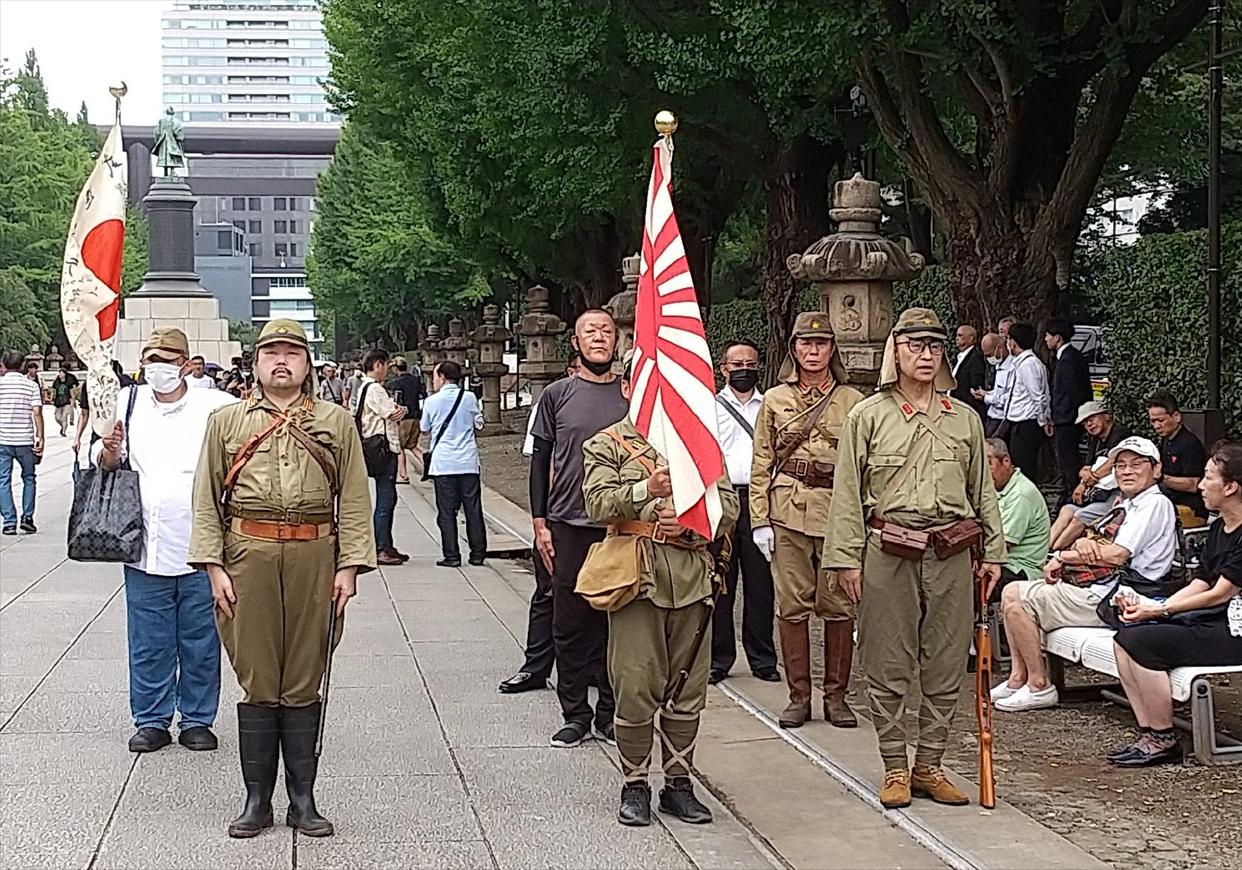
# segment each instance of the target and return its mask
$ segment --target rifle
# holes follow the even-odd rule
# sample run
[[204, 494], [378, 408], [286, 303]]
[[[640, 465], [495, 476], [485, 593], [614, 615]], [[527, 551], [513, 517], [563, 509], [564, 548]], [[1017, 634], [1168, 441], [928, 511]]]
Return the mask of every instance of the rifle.
[[993, 758], [992, 710], [990, 696], [992, 677], [992, 640], [990, 634], [989, 609], [987, 584], [980, 575], [981, 561], [978, 545], [971, 549], [973, 575], [977, 585], [975, 636], [976, 662], [976, 709], [979, 731], [979, 804], [990, 809], [995, 807], [995, 780]]
[[326, 662], [322, 686], [320, 711], [317, 736], [315, 746], [315, 758], [318, 759], [321, 755], [328, 703], [334, 646], [334, 638], [337, 615], [337, 603], [334, 598], [330, 603], [330, 615], [328, 624]]
[[665, 693], [661, 701], [661, 708], [671, 711], [684, 688], [688, 680], [690, 672], [699, 656], [719, 598], [724, 590], [728, 563], [731, 557], [732, 549], [731, 535], [723, 537], [720, 552], [713, 556], [713, 576], [712, 593], [701, 601], [704, 606], [688, 659], [678, 670], [676, 679]]

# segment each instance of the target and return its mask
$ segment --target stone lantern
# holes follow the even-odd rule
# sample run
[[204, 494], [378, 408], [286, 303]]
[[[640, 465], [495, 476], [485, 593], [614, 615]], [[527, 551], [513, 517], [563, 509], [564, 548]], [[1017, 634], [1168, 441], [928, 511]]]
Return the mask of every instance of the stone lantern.
[[463, 320], [455, 317], [448, 321], [448, 335], [440, 341], [440, 347], [444, 359], [457, 363], [465, 374], [468, 367], [467, 362], [469, 339], [465, 333]]
[[566, 328], [566, 323], [558, 316], [550, 312], [549, 291], [545, 288], [537, 285], [528, 289], [526, 313], [520, 318], [516, 331], [525, 340], [526, 356], [520, 367], [521, 373], [526, 376], [530, 384], [532, 402], [537, 401], [544, 387], [562, 375], [564, 371], [565, 362], [560, 355], [557, 338]]
[[40, 350], [38, 344], [32, 344], [30, 350], [25, 357], [24, 368], [29, 366], [33, 362], [39, 370], [43, 369], [44, 354]]
[[884, 345], [894, 322], [892, 283], [915, 279], [925, 266], [924, 256], [910, 250], [908, 241], [885, 238], [878, 231], [881, 215], [880, 184], [856, 174], [850, 180], [837, 182], [830, 216], [838, 223], [838, 230], [811, 245], [803, 255], [791, 255], [786, 263], [795, 280], [812, 282], [819, 292], [822, 309], [828, 313], [852, 384], [874, 387], [878, 380]]
[[44, 369], [52, 371], [59, 371], [64, 360], [64, 356], [60, 354], [57, 345], [51, 345], [49, 352], [45, 360]]
[[424, 383], [430, 388], [434, 368], [444, 357], [440, 347], [441, 342], [440, 327], [434, 323], [427, 325], [425, 337], [419, 347], [421, 355], [420, 368], [423, 374]]
[[501, 423], [501, 379], [508, 371], [503, 359], [505, 345], [512, 335], [500, 322], [500, 308], [492, 303], [484, 307], [481, 324], [472, 335], [477, 349], [479, 362], [474, 371], [482, 379], [482, 407], [485, 424], [493, 425]]
[[618, 361], [624, 358], [625, 353], [633, 347], [637, 290], [641, 259], [639, 253], [622, 259], [622, 281], [625, 289], [611, 298], [604, 307], [612, 316], [617, 326], [618, 340], [616, 357]]

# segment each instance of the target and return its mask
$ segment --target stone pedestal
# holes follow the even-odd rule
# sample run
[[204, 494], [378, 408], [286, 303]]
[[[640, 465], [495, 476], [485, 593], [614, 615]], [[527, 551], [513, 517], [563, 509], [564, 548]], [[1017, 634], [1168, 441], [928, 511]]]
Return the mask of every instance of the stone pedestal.
[[30, 350], [25, 357], [23, 368], [33, 364], [40, 370], [43, 370], [44, 355], [37, 344], [32, 344]]
[[483, 321], [473, 335], [479, 359], [475, 372], [482, 380], [482, 407], [485, 425], [494, 426], [501, 424], [501, 379], [508, 371], [503, 359], [505, 345], [512, 335], [500, 322], [500, 309], [493, 303], [483, 308]]
[[616, 356], [619, 366], [626, 353], [633, 347], [637, 290], [641, 261], [640, 255], [636, 254], [622, 259], [622, 281], [625, 289], [611, 298], [604, 307], [612, 316], [617, 326], [618, 340]]
[[433, 323], [427, 326], [426, 334], [419, 348], [421, 355], [420, 368], [422, 372], [424, 383], [430, 391], [434, 367], [445, 358], [440, 347], [441, 338], [440, 327]]
[[873, 388], [878, 380], [884, 345], [894, 322], [892, 282], [911, 280], [919, 275], [925, 265], [923, 256], [909, 249], [908, 241], [885, 238], [877, 232], [881, 217], [880, 185], [857, 174], [852, 179], [836, 183], [830, 216], [838, 223], [838, 231], [815, 242], [803, 255], [791, 255], [786, 262], [795, 280], [813, 281], [820, 295], [822, 309], [829, 314], [843, 360], [853, 384]]
[[44, 362], [44, 369], [52, 371], [59, 371], [65, 358], [60, 354], [57, 345], [52, 345]]
[[520, 367], [520, 372], [529, 379], [532, 402], [537, 401], [545, 386], [564, 374], [565, 361], [560, 356], [557, 338], [566, 328], [566, 323], [556, 315], [550, 312], [549, 291], [545, 288], [537, 285], [529, 288], [527, 311], [520, 319], [516, 331], [525, 340], [526, 356]]
[[218, 300], [202, 287], [194, 268], [194, 234], [193, 211], [197, 201], [185, 179], [176, 177], [160, 177], [153, 180], [143, 202], [147, 211], [149, 228], [149, 269], [140, 288], [123, 300], [123, 317], [119, 320], [115, 355], [126, 371], [136, 370], [144, 343], [155, 327], [176, 327], [185, 332], [192, 355], [198, 355], [227, 368], [232, 358], [242, 356], [241, 343], [230, 340], [228, 320], [220, 317]]
[[440, 348], [444, 359], [457, 363], [465, 374], [468, 368], [468, 356], [469, 340], [465, 334], [463, 321], [455, 317], [448, 321], [448, 335], [440, 341]]

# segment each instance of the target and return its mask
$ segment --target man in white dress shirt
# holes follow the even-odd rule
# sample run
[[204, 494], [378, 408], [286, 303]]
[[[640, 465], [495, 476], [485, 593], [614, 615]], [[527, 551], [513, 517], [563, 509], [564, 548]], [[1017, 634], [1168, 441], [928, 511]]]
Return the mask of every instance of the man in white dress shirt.
[[156, 328], [141, 353], [145, 384], [123, 388], [118, 397], [119, 419], [110, 434], [94, 444], [93, 453], [103, 468], [115, 469], [125, 460], [138, 475], [144, 521], [144, 547], [139, 562], [124, 565], [128, 644], [130, 706], [137, 730], [128, 743], [131, 752], [152, 752], [171, 744], [170, 728], [175, 711], [180, 713], [179, 742], [191, 750], [215, 750], [218, 741], [211, 730], [217, 713], [220, 688], [220, 650], [211, 585], [206, 573], [187, 565], [191, 528], [193, 481], [211, 412], [238, 400], [224, 391], [188, 388], [187, 375], [191, 369], [187, 337], [177, 328]]
[[754, 428], [764, 396], [757, 388], [759, 369], [759, 351], [748, 340], [730, 342], [725, 348], [719, 368], [726, 384], [717, 397], [718, 428], [727, 471], [741, 503], [739, 518], [732, 534], [733, 543], [724, 591], [720, 596], [713, 615], [712, 645], [709, 683], [716, 684], [727, 676], [736, 659], [736, 648], [733, 609], [736, 594], [741, 588], [740, 578], [744, 578], [745, 594], [743, 602], [742, 643], [752, 673], [762, 680], [776, 682], [780, 680], [773, 637], [774, 590], [770, 564], [752, 540], [749, 506], [749, 487], [754, 448]]
[[1034, 326], [1026, 322], [1016, 322], [1009, 327], [1008, 349], [1013, 358], [1010, 374], [1010, 385], [1005, 417], [1008, 431], [1005, 438], [1015, 465], [1019, 467], [1028, 479], [1037, 481], [1039, 451], [1046, 439], [1051, 420], [1051, 404], [1047, 368], [1033, 351], [1038, 337]]

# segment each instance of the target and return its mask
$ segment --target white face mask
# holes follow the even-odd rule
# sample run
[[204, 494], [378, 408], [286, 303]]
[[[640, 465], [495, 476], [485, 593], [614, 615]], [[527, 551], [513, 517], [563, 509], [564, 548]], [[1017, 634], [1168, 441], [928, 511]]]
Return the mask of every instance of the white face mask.
[[994, 367], [999, 365], [1000, 359], [989, 356], [986, 359], [989, 365], [994, 366]]
[[169, 363], [147, 363], [144, 367], [144, 376], [147, 384], [151, 386], [156, 393], [169, 394], [177, 391], [184, 382], [184, 375], [180, 366]]

